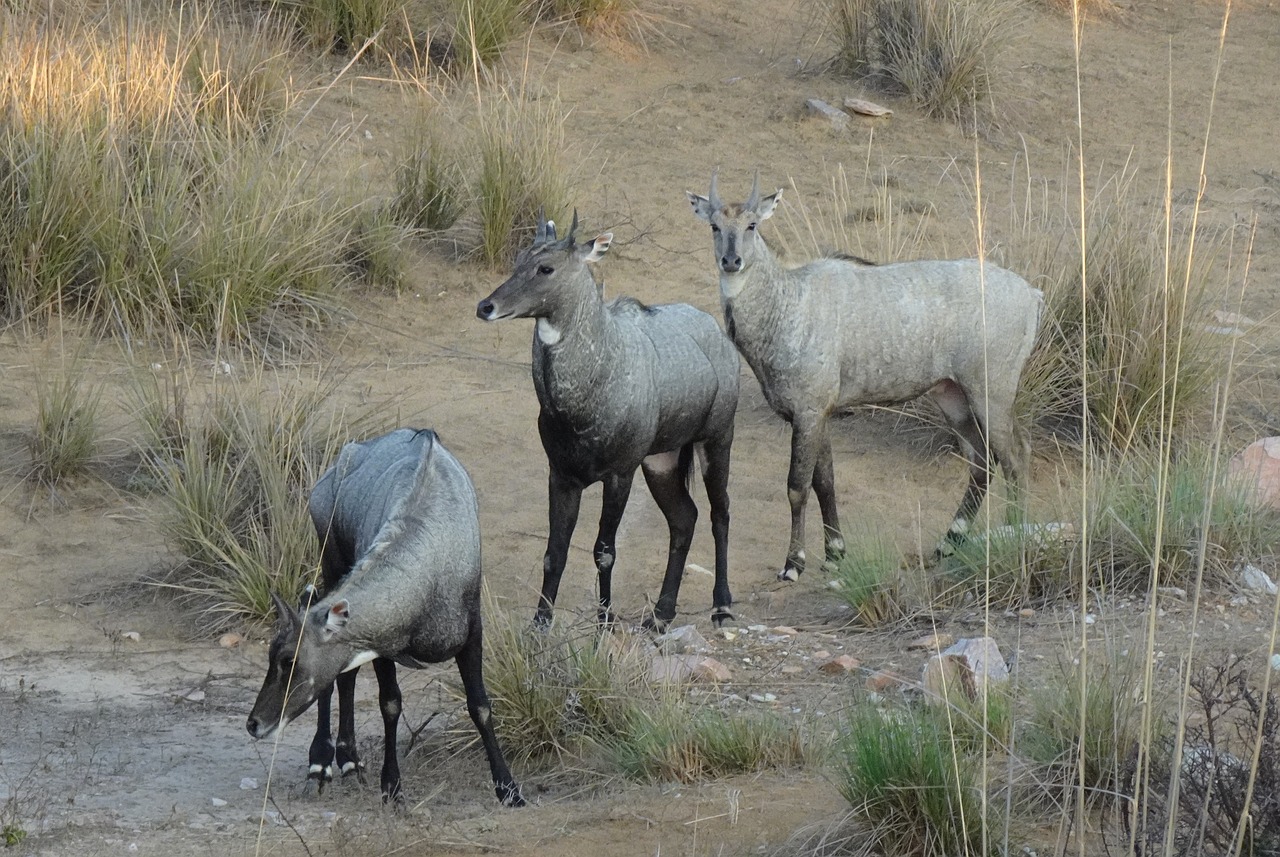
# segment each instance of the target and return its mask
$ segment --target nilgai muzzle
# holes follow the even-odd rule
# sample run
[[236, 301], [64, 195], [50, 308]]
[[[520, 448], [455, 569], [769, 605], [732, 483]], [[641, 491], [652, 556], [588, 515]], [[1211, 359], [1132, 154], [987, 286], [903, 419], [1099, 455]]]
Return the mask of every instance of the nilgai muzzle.
[[709, 500], [715, 559], [712, 620], [718, 624], [731, 617], [732, 599], [728, 582], [729, 466], [739, 382], [739, 358], [713, 317], [685, 304], [647, 306], [626, 296], [606, 303], [588, 267], [607, 252], [613, 235], [601, 234], [582, 244], [576, 243], [577, 213], [567, 236], [557, 239], [554, 223], [541, 218], [533, 244], [518, 255], [512, 275], [476, 308], [480, 319], [536, 318], [532, 350], [532, 377], [540, 408], [538, 430], [549, 464], [549, 535], [543, 563], [543, 581], [535, 622], [550, 622], [584, 488], [603, 482], [602, 512], [593, 553], [598, 575], [599, 620], [611, 622], [611, 576], [616, 554], [616, 536], [638, 466], [667, 521], [669, 545], [663, 585], [647, 626], [661, 628], [674, 619], [679, 588], [698, 513], [687, 487], [696, 453], [701, 452], [704, 481]]
[[962, 441], [970, 471], [970, 482], [939, 551], [944, 553], [963, 538], [986, 495], [993, 464], [1000, 464], [1012, 489], [1028, 467], [1029, 444], [1016, 425], [1012, 407], [1022, 371], [1034, 343], [1043, 303], [1041, 294], [1018, 275], [979, 259], [867, 265], [837, 257], [817, 259], [795, 268], [784, 268], [758, 231], [772, 214], [783, 190], [761, 197], [758, 172], [749, 198], [742, 204], [725, 204], [719, 199], [714, 172], [708, 197], [686, 192], [695, 216], [710, 224], [726, 330], [752, 369], [772, 409], [793, 427], [787, 488], [791, 511], [791, 538], [779, 579], [795, 580], [805, 567], [804, 520], [810, 486], [816, 493], [825, 527], [827, 558], [838, 558], [845, 550], [838, 518], [828, 424], [833, 412], [854, 406], [899, 404], [928, 393]]
[[[323, 784], [332, 778], [335, 762], [342, 775], [353, 771], [364, 782], [354, 731], [354, 687], [358, 667], [372, 660], [379, 687], [379, 702], [385, 730], [381, 786], [384, 799], [403, 799], [395, 738], [402, 704], [395, 665], [417, 668], [454, 658], [461, 674], [468, 712], [481, 736], [499, 801], [512, 807], [525, 804], [519, 785], [513, 779], [496, 740], [482, 671], [481, 564], [479, 526], [475, 493], [467, 472], [430, 430], [400, 429], [368, 441], [345, 444], [335, 465], [320, 478], [310, 495], [309, 510], [322, 546], [323, 595], [309, 591], [297, 611], [272, 593], [279, 619], [270, 648], [267, 675], [246, 725], [253, 738], [266, 739], [318, 701], [319, 724], [310, 748], [310, 776]], [[339, 728], [336, 746], [330, 735], [330, 701], [335, 680], [339, 697]]]

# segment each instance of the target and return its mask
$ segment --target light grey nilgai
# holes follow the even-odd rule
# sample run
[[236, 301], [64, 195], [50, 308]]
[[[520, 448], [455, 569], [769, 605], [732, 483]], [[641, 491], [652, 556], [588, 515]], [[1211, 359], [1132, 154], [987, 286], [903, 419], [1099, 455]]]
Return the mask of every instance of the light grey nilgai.
[[816, 493], [824, 522], [827, 558], [839, 558], [844, 548], [837, 511], [828, 423], [833, 412], [856, 405], [901, 403], [928, 393], [961, 439], [970, 467], [970, 483], [938, 553], [961, 541], [986, 495], [993, 463], [1002, 465], [1011, 490], [1029, 466], [1029, 445], [1015, 424], [1013, 405], [1023, 367], [1033, 347], [1042, 307], [1042, 294], [1016, 274], [979, 260], [919, 261], [873, 266], [841, 258], [821, 258], [795, 268], [784, 268], [758, 232], [759, 225], [771, 216], [783, 190], [761, 198], [758, 172], [749, 199], [740, 205], [721, 202], [713, 173], [708, 197], [686, 192], [695, 215], [711, 225], [726, 330], [751, 367], [771, 408], [793, 426], [788, 487], [791, 515], [790, 545], [779, 579], [795, 580], [805, 567], [804, 520], [810, 485]]
[[[323, 784], [332, 778], [335, 759], [342, 775], [354, 771], [364, 781], [354, 733], [354, 688], [358, 666], [372, 660], [379, 686], [379, 702], [385, 730], [381, 784], [383, 799], [403, 800], [395, 736], [402, 705], [395, 664], [416, 668], [454, 658], [461, 674], [469, 714], [480, 733], [499, 800], [510, 807], [525, 804], [519, 785], [513, 780], [493, 731], [489, 698], [482, 677], [481, 576], [479, 525], [475, 492], [466, 471], [430, 430], [400, 429], [372, 440], [345, 444], [336, 463], [319, 479], [310, 496], [309, 511], [322, 545], [323, 598], [309, 587], [297, 612], [272, 592], [279, 619], [270, 648], [267, 675], [246, 725], [254, 739], [268, 738], [318, 700], [319, 724], [310, 748], [310, 776]], [[330, 736], [330, 702], [335, 679], [339, 695], [339, 730], [336, 748]]]
[[567, 236], [557, 240], [554, 223], [541, 218], [533, 244], [519, 254], [511, 277], [477, 305], [479, 319], [536, 318], [531, 371], [540, 406], [538, 429], [549, 463], [549, 536], [543, 564], [543, 584], [534, 622], [549, 624], [585, 486], [603, 482], [602, 510], [593, 554], [598, 574], [599, 620], [611, 622], [611, 575], [616, 553], [616, 535], [638, 466], [669, 527], [668, 559], [661, 592], [646, 626], [661, 629], [674, 618], [680, 584], [698, 513], [688, 489], [695, 451], [701, 448], [704, 481], [709, 500], [715, 559], [712, 620], [718, 625], [732, 616], [727, 571], [729, 504], [727, 487], [739, 383], [739, 357], [713, 317], [685, 304], [648, 306], [624, 296], [606, 304], [588, 266], [604, 256], [613, 238], [608, 232], [580, 245], [576, 243], [577, 211]]

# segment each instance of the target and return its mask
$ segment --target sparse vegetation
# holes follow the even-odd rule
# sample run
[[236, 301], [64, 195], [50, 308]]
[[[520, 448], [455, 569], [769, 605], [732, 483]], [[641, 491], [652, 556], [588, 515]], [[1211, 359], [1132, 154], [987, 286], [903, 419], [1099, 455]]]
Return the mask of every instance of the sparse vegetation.
[[441, 126], [447, 122], [442, 115], [433, 111], [424, 114], [416, 124], [396, 163], [394, 174], [395, 193], [390, 203], [392, 214], [396, 221], [416, 229], [434, 231], [448, 229], [459, 219], [467, 202], [466, 179], [460, 153], [445, 137]]
[[1018, 6], [1006, 0], [965, 0], [953, 3], [936, 0], [827, 0], [828, 34], [836, 45], [827, 67], [836, 73], [862, 78], [891, 91], [900, 92], [932, 115], [955, 120], [972, 119], [978, 105], [990, 99], [996, 61], [1012, 36], [1018, 17]]
[[454, 34], [454, 53], [459, 71], [465, 74], [487, 76], [489, 69], [497, 64], [505, 48], [514, 40], [528, 30], [528, 24], [525, 15], [528, 0], [450, 0]]
[[833, 575], [838, 596], [852, 608], [861, 622], [871, 628], [901, 617], [906, 610], [900, 578], [904, 558], [895, 544], [880, 531], [869, 529], [865, 532], [846, 531], [846, 554], [834, 564]]

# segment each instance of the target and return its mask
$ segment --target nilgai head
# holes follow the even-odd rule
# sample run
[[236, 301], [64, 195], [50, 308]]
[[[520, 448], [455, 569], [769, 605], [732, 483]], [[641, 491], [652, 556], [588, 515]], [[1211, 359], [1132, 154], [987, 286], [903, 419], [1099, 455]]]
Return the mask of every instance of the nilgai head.
[[304, 712], [343, 670], [354, 664], [352, 644], [343, 641], [341, 632], [350, 618], [350, 605], [343, 599], [326, 608], [309, 606], [316, 596], [313, 588], [309, 587], [296, 611], [275, 593], [271, 595], [278, 617], [269, 651], [269, 666], [264, 682], [246, 724], [247, 731], [256, 739], [267, 738]]
[[600, 260], [608, 250], [612, 239], [612, 233], [604, 233], [579, 246], [575, 241], [578, 219], [576, 209], [567, 237], [557, 240], [555, 223], [540, 216], [533, 244], [518, 254], [512, 275], [477, 306], [477, 318], [488, 321], [509, 318], [524, 318], [553, 319], [562, 314], [568, 314], [588, 300], [598, 300], [599, 290], [586, 265]]
[[725, 204], [720, 200], [717, 189], [717, 169], [712, 174], [708, 197], [685, 191], [696, 216], [711, 225], [716, 263], [722, 276], [739, 274], [748, 270], [757, 257], [759, 240], [757, 226], [771, 216], [782, 193], [782, 188], [761, 199], [759, 185], [759, 171], [756, 172], [750, 196], [743, 204]]

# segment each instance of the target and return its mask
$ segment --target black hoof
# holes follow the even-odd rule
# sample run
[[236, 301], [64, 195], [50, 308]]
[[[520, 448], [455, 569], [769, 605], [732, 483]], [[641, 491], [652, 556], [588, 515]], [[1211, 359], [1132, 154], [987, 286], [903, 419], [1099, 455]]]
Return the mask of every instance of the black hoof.
[[666, 632], [670, 624], [670, 619], [662, 619], [654, 615], [649, 615], [641, 622], [642, 628], [646, 631], [661, 634]]
[[737, 620], [729, 608], [725, 607], [718, 607], [713, 609], [711, 616], [711, 620], [714, 627], [719, 628], [727, 621], [733, 622]]
[[523, 796], [520, 786], [516, 783], [512, 782], [497, 785], [495, 789], [496, 796], [502, 805], [507, 807], [514, 808], [524, 807], [528, 804]]

